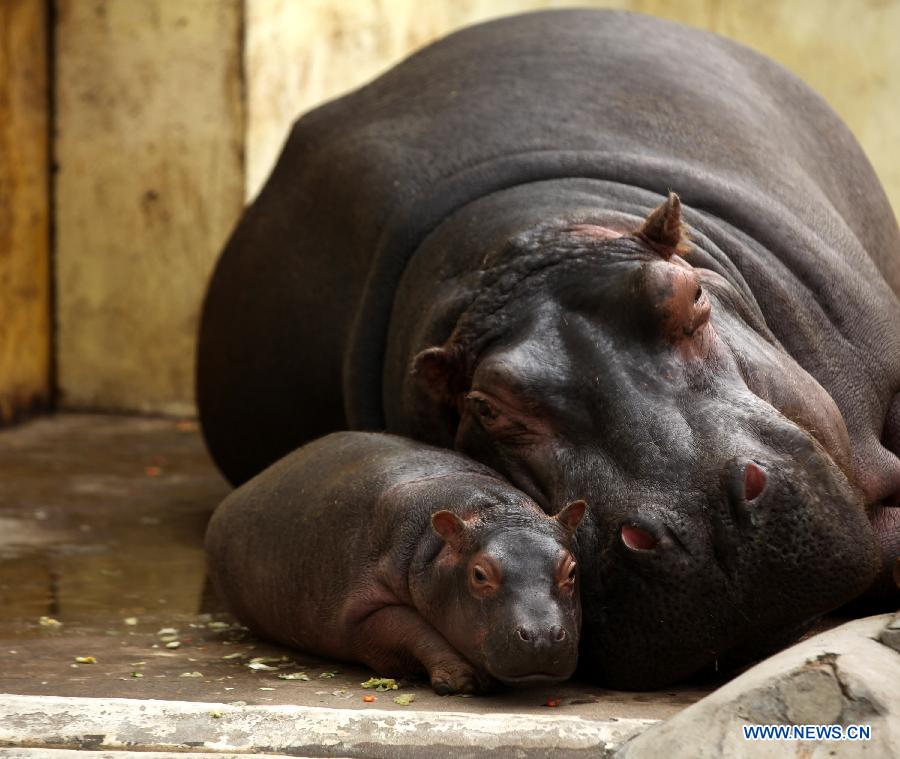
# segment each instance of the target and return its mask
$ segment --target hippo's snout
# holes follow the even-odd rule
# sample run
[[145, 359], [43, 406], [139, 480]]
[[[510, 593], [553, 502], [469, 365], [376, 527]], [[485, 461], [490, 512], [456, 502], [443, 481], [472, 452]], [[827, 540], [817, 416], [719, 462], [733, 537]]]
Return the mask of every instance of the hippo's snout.
[[502, 654], [494, 656], [490, 665], [491, 675], [508, 685], [519, 685], [540, 682], [556, 682], [564, 680], [571, 676], [577, 664], [577, 632], [568, 629], [564, 624], [545, 622], [524, 622], [517, 625], [507, 639]]
[[567, 636], [565, 629], [559, 625], [554, 625], [548, 629], [531, 629], [520, 625], [516, 630], [517, 635], [521, 640], [538, 646], [542, 645], [548, 640], [551, 644], [564, 641]]

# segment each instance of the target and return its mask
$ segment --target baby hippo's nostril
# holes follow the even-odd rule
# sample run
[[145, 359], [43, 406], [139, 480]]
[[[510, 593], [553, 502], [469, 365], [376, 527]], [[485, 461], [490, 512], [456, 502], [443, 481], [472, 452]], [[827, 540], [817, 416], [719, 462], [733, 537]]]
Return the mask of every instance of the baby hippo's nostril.
[[519, 626], [517, 629], [517, 634], [520, 639], [527, 642], [531, 640], [531, 637], [528, 632], [524, 627]]
[[760, 495], [765, 487], [767, 478], [763, 469], [753, 462], [749, 462], [745, 468], [744, 477], [744, 496], [747, 501], [752, 501]]
[[553, 641], [558, 643], [564, 641], [567, 635], [565, 629], [558, 625], [551, 628], [551, 637]]

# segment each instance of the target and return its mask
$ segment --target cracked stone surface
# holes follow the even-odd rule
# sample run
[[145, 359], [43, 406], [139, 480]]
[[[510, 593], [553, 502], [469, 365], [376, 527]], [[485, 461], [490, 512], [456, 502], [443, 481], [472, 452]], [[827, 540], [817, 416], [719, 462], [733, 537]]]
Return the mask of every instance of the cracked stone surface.
[[900, 611], [892, 619], [880, 634], [879, 639], [882, 643], [900, 652]]
[[[616, 759], [641, 759], [666, 755], [667, 759], [701, 759], [725, 756], [758, 757], [900, 757], [900, 651], [896, 650], [896, 633], [900, 631], [900, 614], [876, 616], [853, 621], [808, 639], [764, 661], [675, 716], [635, 737], [616, 752]], [[870, 741], [814, 741], [776, 740], [752, 742], [744, 739], [744, 725], [820, 725], [871, 725]]]

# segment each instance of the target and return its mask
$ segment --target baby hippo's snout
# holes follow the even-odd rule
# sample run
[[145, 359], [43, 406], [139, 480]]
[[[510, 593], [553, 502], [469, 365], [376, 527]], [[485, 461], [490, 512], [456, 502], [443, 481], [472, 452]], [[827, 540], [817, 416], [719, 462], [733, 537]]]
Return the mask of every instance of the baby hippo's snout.
[[555, 682], [564, 680], [571, 676], [576, 666], [577, 660], [578, 631], [576, 626], [554, 622], [529, 620], [520, 622], [514, 629], [508, 639], [507, 655], [498, 657], [494, 664], [494, 677], [510, 685], [540, 682]]
[[[430, 594], [443, 600], [433, 606], [438, 628], [468, 660], [495, 680], [508, 685], [561, 681], [570, 677], [576, 668], [581, 619], [581, 609], [577, 584], [577, 564], [571, 549], [571, 539], [586, 510], [585, 501], [575, 501], [551, 518], [534, 506], [523, 507], [522, 503], [483, 507], [478, 521], [465, 521], [445, 510], [432, 515], [432, 526], [446, 543], [434, 564], [444, 573], [430, 585]], [[456, 610], [451, 618], [446, 612], [449, 605]]]
[[525, 626], [520, 625], [516, 630], [518, 637], [523, 641], [539, 648], [557, 643], [563, 642], [567, 636], [565, 629], [559, 625], [554, 625], [548, 629], [535, 628], [531, 629]]
[[531, 531], [528, 535], [512, 531], [501, 534], [486, 546], [486, 550], [502, 561], [505, 577], [496, 594], [497, 606], [487, 629], [484, 648], [486, 668], [494, 678], [508, 685], [561, 681], [570, 677], [576, 668], [581, 617], [577, 587], [577, 565], [567, 546], [555, 536]]

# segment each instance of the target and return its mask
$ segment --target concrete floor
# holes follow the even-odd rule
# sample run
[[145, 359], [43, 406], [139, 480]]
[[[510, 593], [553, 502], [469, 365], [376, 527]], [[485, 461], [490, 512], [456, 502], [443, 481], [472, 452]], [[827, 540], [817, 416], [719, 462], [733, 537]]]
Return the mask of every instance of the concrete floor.
[[[438, 697], [422, 682], [402, 682], [399, 691], [372, 693], [359, 685], [374, 674], [362, 667], [317, 659], [254, 639], [220, 609], [215, 598], [204, 592], [203, 534], [208, 516], [229, 489], [208, 459], [194, 422], [142, 418], [67, 414], [44, 418], [0, 433], [0, 638], [0, 693], [18, 697], [68, 697], [70, 709], [80, 698], [150, 700], [224, 705], [238, 709], [276, 706], [388, 714], [469, 715], [469, 721], [501, 714], [511, 719], [527, 717], [533, 725], [589, 724], [629, 732], [678, 712], [710, 691], [717, 683], [690, 685], [652, 694], [613, 692], [582, 683], [503, 692], [486, 697]], [[199, 734], [182, 746], [196, 749], [216, 743], [197, 726]], [[412, 705], [396, 705], [394, 697], [405, 693], [415, 696]], [[310, 755], [330, 755], [351, 745], [346, 742]], [[266, 657], [264, 669], [251, 669], [255, 657]], [[261, 744], [248, 739], [240, 749], [258, 749]], [[8, 746], [18, 743], [14, 735], [0, 738]], [[78, 663], [75, 657], [94, 657], [94, 663]], [[282, 679], [287, 674], [304, 675], [310, 679]], [[150, 740], [140, 748], [157, 748]]]

